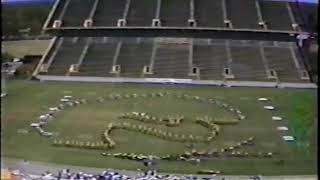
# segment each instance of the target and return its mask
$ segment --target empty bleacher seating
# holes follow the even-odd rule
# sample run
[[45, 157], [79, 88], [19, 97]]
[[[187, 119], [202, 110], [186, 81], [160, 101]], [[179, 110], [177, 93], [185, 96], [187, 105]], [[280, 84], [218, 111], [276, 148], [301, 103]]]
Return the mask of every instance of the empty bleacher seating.
[[[161, 26], [168, 27], [188, 28], [191, 26], [188, 21], [192, 19], [191, 14], [191, 2], [193, 2], [194, 11], [193, 16], [195, 23], [194, 27], [201, 27], [205, 28], [216, 27], [227, 27], [224, 22], [222, 0], [161, 0], [160, 7], [160, 20]], [[267, 1], [261, 0], [225, 0], [226, 4], [226, 9], [227, 19], [231, 21], [233, 28], [242, 29], [260, 29], [257, 10], [254, 2], [258, 1], [263, 20], [267, 23], [268, 28], [272, 30], [293, 30], [292, 25], [293, 21], [290, 19], [289, 12], [286, 6], [287, 2]], [[93, 26], [101, 27], [102, 26], [113, 27], [117, 26], [118, 20], [124, 18], [127, 20], [125, 26], [132, 27], [136, 26], [145, 27], [152, 27], [152, 19], [156, 19], [158, 0], [133, 0], [129, 1], [129, 8], [127, 14], [124, 13], [127, 1], [125, 0], [99, 0], [97, 7], [93, 14]], [[93, 8], [95, 0], [61, 0], [49, 22], [49, 27], [53, 27], [53, 21], [62, 19], [62, 27], [83, 27], [83, 23], [88, 17]], [[299, 7], [297, 2], [289, 2], [296, 23], [304, 25], [299, 9], [302, 10], [306, 20], [309, 14], [316, 14], [316, 6], [305, 3], [299, 3]], [[64, 12], [64, 7], [66, 7]]]
[[197, 21], [197, 26], [200, 27], [224, 27], [223, 16], [222, 9], [221, 0], [196, 0], [194, 1], [195, 5], [195, 18]]
[[66, 0], [60, 0], [60, 4], [59, 2], [58, 5], [55, 11], [55, 12], [50, 20], [50, 22], [49, 26], [52, 27], [53, 25], [54, 20], [58, 20], [61, 15], [61, 14], [63, 10], [63, 8], [66, 2]]
[[[131, 0], [131, 2], [129, 12], [127, 18], [127, 26], [151, 26], [152, 20], [155, 17], [157, 2], [156, 0]], [[143, 6], [141, 5], [142, 3], [143, 5]]]
[[111, 71], [113, 60], [117, 44], [117, 43], [106, 41], [108, 42], [98, 41], [100, 42], [94, 41], [90, 46], [81, 66], [80, 67], [80, 71], [78, 75], [83, 76], [102, 76], [100, 77], [106, 76], [110, 76], [109, 72]]
[[245, 80], [266, 81], [267, 79], [266, 68], [265, 70], [264, 66], [259, 49], [259, 47], [249, 46], [234, 46], [230, 46], [232, 57], [232, 65], [231, 63], [232, 72], [235, 78], [235, 80]]
[[305, 63], [303, 57], [300, 52], [297, 46], [294, 46], [293, 49], [295, 57], [296, 57], [300, 72], [301, 71], [306, 71]]
[[[266, 70], [274, 70], [280, 82], [301, 82], [301, 75], [305, 70], [305, 65], [295, 44], [287, 42], [274, 42], [269, 39], [262, 43], [258, 40], [236, 40], [243, 34], [252, 34], [252, 39], [258, 39], [269, 36], [278, 37], [274, 32], [265, 33], [235, 32], [235, 29], [249, 29], [293, 31], [292, 23], [305, 24], [308, 19], [308, 15], [301, 16], [300, 9], [311, 14], [316, 13], [315, 6], [306, 4], [289, 3], [295, 20], [291, 19], [287, 6], [288, 2], [259, 0], [98, 0], [61, 0], [49, 22], [49, 27], [54, 27], [54, 19], [59, 25], [61, 19], [62, 27], [72, 27], [77, 29], [56, 29], [51, 31], [63, 36], [66, 31], [76, 34], [81, 31], [96, 36], [110, 36], [103, 33], [115, 30], [118, 36], [123, 32], [128, 36], [140, 31], [137, 27], [158, 27], [148, 28], [148, 33], [141, 36], [147, 36], [164, 32], [169, 32], [170, 37], [172, 32], [179, 32], [171, 28], [183, 29], [179, 35], [188, 35], [188, 38], [174, 38], [154, 37], [146, 38], [130, 37], [93, 37], [88, 48], [84, 48], [89, 38], [84, 37], [78, 38], [70, 37], [58, 38], [46, 56], [41, 67], [42, 74], [55, 75], [93, 76], [102, 77], [131, 77], [176, 78], [206, 80], [221, 80], [225, 78], [240, 81], [276, 81], [268, 78]], [[225, 33], [224, 29], [214, 34], [222, 39], [206, 39], [206, 32], [216, 32], [207, 29], [198, 34], [200, 28], [225, 28], [228, 23], [223, 20], [230, 20], [229, 28], [234, 28], [227, 32], [229, 40], [223, 39]], [[68, 73], [70, 65], [82, 62], [79, 68], [79, 72]], [[87, 21], [90, 25], [85, 27], [98, 27], [97, 30], [87, 29], [83, 30], [77, 27], [84, 27], [84, 21], [88, 19], [89, 15], [93, 18]], [[267, 26], [260, 25], [257, 11], [256, 2], [258, 2], [261, 12], [262, 20]], [[123, 20], [125, 28], [117, 29], [120, 19]], [[225, 68], [230, 68], [230, 77], [224, 77]], [[112, 68], [119, 67], [119, 72], [111, 73]], [[189, 33], [193, 35], [204, 39], [191, 39]], [[232, 59], [229, 58], [229, 49], [225, 47], [228, 41]], [[278, 33], [280, 38], [284, 34], [289, 36], [289, 33]], [[260, 51], [260, 46], [266, 51]], [[104, 29], [100, 27], [113, 27]], [[194, 13], [190, 12], [194, 7]], [[185, 29], [195, 27], [196, 29]], [[159, 7], [159, 14], [156, 12]], [[265, 58], [261, 58], [264, 53]]]
[[[309, 18], [313, 15], [316, 17], [317, 17], [317, 6], [316, 6], [313, 4], [307, 3], [303, 3], [291, 2], [290, 5], [296, 21], [304, 31], [309, 31], [314, 27], [309, 27], [305, 25], [309, 24], [313, 24], [311, 23]], [[313, 23], [317, 21], [316, 19], [312, 19], [315, 21]]]
[[74, 38], [64, 38], [64, 39], [60, 48], [59, 48], [57, 53], [50, 67], [49, 66], [48, 74], [51, 75], [65, 75], [69, 70], [71, 64], [76, 64], [82, 51], [86, 41], [86, 38], [79, 38], [76, 42]]
[[280, 81], [285, 82], [295, 82], [300, 81], [300, 77], [298, 72], [294, 64], [289, 48], [273, 47], [265, 47], [265, 53], [269, 66], [270, 69], [274, 69], [275, 70]]
[[143, 68], [146, 64], [149, 66], [152, 52], [153, 42], [152, 40], [148, 39], [141, 38], [141, 39], [134, 38], [135, 42], [130, 42], [124, 41], [121, 48], [119, 56], [117, 62], [121, 67], [121, 76], [124, 77], [141, 77]]
[[199, 68], [200, 68], [200, 79], [203, 80], [221, 80], [223, 79], [222, 75], [223, 69], [224, 68], [226, 67], [227, 59], [225, 47], [224, 45], [204, 45], [194, 44], [193, 51], [193, 65]]
[[304, 24], [302, 15], [299, 11], [300, 6], [299, 8], [297, 4], [298, 3], [294, 3], [292, 2], [291, 1], [290, 6], [292, 10], [292, 12], [295, 18], [297, 24], [302, 25]]
[[57, 52], [54, 51], [58, 51], [58, 47], [59, 41], [62, 41], [62, 43], [64, 38], [60, 37], [61, 38], [57, 38], [52, 46], [48, 52], [48, 55], [47, 53], [45, 60], [44, 58], [43, 64], [45, 64], [49, 63], [51, 57]]
[[[88, 50], [79, 68], [79, 72], [68, 74], [78, 76], [116, 77], [126, 77], [137, 78], [142, 77], [186, 79], [215, 80], [224, 80], [223, 74], [224, 68], [230, 67], [235, 81], [276, 81], [268, 78], [266, 70], [275, 70], [280, 82], [304, 82], [309, 79], [302, 80], [301, 77], [305, 68], [304, 64], [295, 43], [284, 42], [270, 43], [272, 42], [261, 43], [261, 41], [229, 40], [229, 45], [232, 59], [231, 63], [228, 59], [225, 40], [213, 39], [193, 39], [193, 52], [192, 63], [189, 57], [190, 53], [191, 41], [187, 38], [129, 38], [95, 37], [90, 41]], [[52, 63], [48, 70], [48, 75], [67, 75], [71, 64], [77, 64], [87, 42], [88, 38], [80, 38], [66, 37], [59, 40], [58, 38], [42, 64], [47, 64], [50, 59], [53, 59]], [[110, 73], [113, 65], [120, 65], [121, 70], [119, 74], [114, 74]], [[262, 59], [262, 55], [259, 49], [260, 43], [265, 51], [266, 63]], [[151, 69], [151, 74], [143, 74], [143, 69], [147, 66]], [[199, 71], [191, 76], [191, 67], [197, 68]], [[121, 41], [119, 55], [115, 57], [117, 47]], [[155, 46], [155, 53], [154, 60], [152, 54]], [[58, 45], [60, 40], [62, 43], [59, 48]], [[294, 51], [289, 48], [292, 46]], [[294, 54], [297, 60], [295, 62]]]
[[154, 75], [152, 75], [152, 77], [163, 78], [178, 78], [185, 79], [190, 77], [188, 77], [189, 69], [188, 62], [189, 52], [188, 54], [189, 49], [189, 45], [183, 44], [158, 44], [154, 65]]
[[123, 14], [126, 1], [124, 0], [100, 0], [93, 19], [94, 23], [94, 26], [117, 26], [117, 21], [123, 17]]
[[70, 3], [67, 8], [66, 12], [62, 18], [62, 26], [71, 27], [78, 27], [83, 25], [84, 20], [88, 18], [89, 15], [93, 5], [93, 1], [91, 0], [70, 0]]
[[189, 11], [190, 13], [190, 1], [186, 0], [162, 0], [161, 7], [160, 17], [162, 26], [180, 27], [184, 27], [188, 26], [188, 20], [190, 16]]
[[264, 21], [266, 21], [268, 28], [272, 30], [292, 30], [291, 23], [292, 23], [290, 19], [288, 11], [286, 7], [286, 2], [266, 1], [259, 1], [260, 3], [261, 11]]
[[258, 18], [257, 11], [255, 5], [255, 0], [246, 0], [242, 1], [236, 0], [226, 0], [228, 16], [232, 23], [233, 27], [233, 28], [244, 29], [257, 29], [259, 28], [258, 23]]

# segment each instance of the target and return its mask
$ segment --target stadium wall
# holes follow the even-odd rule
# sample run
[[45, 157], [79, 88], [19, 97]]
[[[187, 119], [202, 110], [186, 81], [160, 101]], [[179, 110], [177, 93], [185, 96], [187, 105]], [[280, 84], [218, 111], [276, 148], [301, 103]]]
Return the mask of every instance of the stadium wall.
[[77, 82], [85, 82], [108, 83], [138, 83], [149, 84], [147, 83], [154, 84], [166, 84], [189, 85], [199, 85], [214, 86], [237, 87], [249, 87], [278, 88], [292, 88], [313, 89], [317, 89], [316, 85], [312, 83], [297, 83], [279, 82], [281, 83], [273, 82], [247, 81], [225, 81], [203, 80], [181, 79], [152, 78], [115, 78], [101, 77], [67, 76], [57, 76], [37, 75], [36, 78], [41, 81], [54, 81]]
[[73, 37], [77, 36], [82, 37], [103, 37], [107, 36], [122, 37], [186, 37], [201, 38], [224, 39], [229, 39], [252, 40], [257, 40], [280, 41], [287, 41], [292, 42], [296, 40], [297, 32], [277, 31], [272, 31], [268, 32], [264, 31], [240, 30], [211, 29], [190, 29], [168, 28], [120, 28], [102, 28], [88, 29], [66, 28], [60, 29], [47, 29], [46, 32], [56, 36]]

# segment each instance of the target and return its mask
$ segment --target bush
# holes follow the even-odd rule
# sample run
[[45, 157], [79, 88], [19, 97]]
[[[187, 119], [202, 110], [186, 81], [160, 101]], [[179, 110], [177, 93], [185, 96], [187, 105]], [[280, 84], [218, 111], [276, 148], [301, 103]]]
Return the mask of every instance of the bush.
[[7, 52], [3, 52], [1, 53], [2, 55], [2, 60], [1, 58], [2, 63], [12, 61], [14, 58], [15, 57]]

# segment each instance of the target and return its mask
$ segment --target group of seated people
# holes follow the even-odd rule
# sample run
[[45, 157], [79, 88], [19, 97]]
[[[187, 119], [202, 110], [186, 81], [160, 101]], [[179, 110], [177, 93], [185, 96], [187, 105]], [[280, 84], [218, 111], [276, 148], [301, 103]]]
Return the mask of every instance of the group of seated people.
[[[53, 173], [47, 172], [45, 173], [40, 177], [36, 179], [43, 180], [212, 180], [217, 180], [217, 178], [218, 177], [211, 176], [213, 177], [200, 177], [191, 175], [187, 176], [180, 176], [172, 175], [166, 174], [168, 175], [159, 174], [155, 171], [154, 170], [150, 170], [145, 172], [137, 172], [136, 174], [130, 175], [125, 175], [121, 173], [115, 171], [107, 170], [109, 171], [104, 171], [100, 173], [94, 174], [85, 173], [81, 172], [74, 173], [72, 172], [68, 169], [63, 169], [56, 175], [51, 174]], [[222, 178], [218, 178], [220, 180], [226, 180], [225, 178], [221, 177]], [[29, 180], [28, 178], [24, 178], [24, 179]]]

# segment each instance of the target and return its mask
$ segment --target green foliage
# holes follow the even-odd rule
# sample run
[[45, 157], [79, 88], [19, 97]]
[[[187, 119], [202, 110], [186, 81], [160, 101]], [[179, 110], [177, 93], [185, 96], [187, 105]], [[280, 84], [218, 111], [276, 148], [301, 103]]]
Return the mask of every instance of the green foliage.
[[1, 59], [2, 63], [5, 62], [11, 61], [14, 57], [14, 56], [6, 52], [2, 52], [1, 55], [2, 53], [1, 57], [3, 57]]
[[42, 26], [44, 23], [51, 9], [51, 5], [43, 4], [39, 5], [29, 5], [25, 6], [7, 5], [2, 5], [2, 27], [3, 35], [17, 35], [21, 29], [31, 28], [31, 33], [34, 34], [38, 34], [41, 30]]

